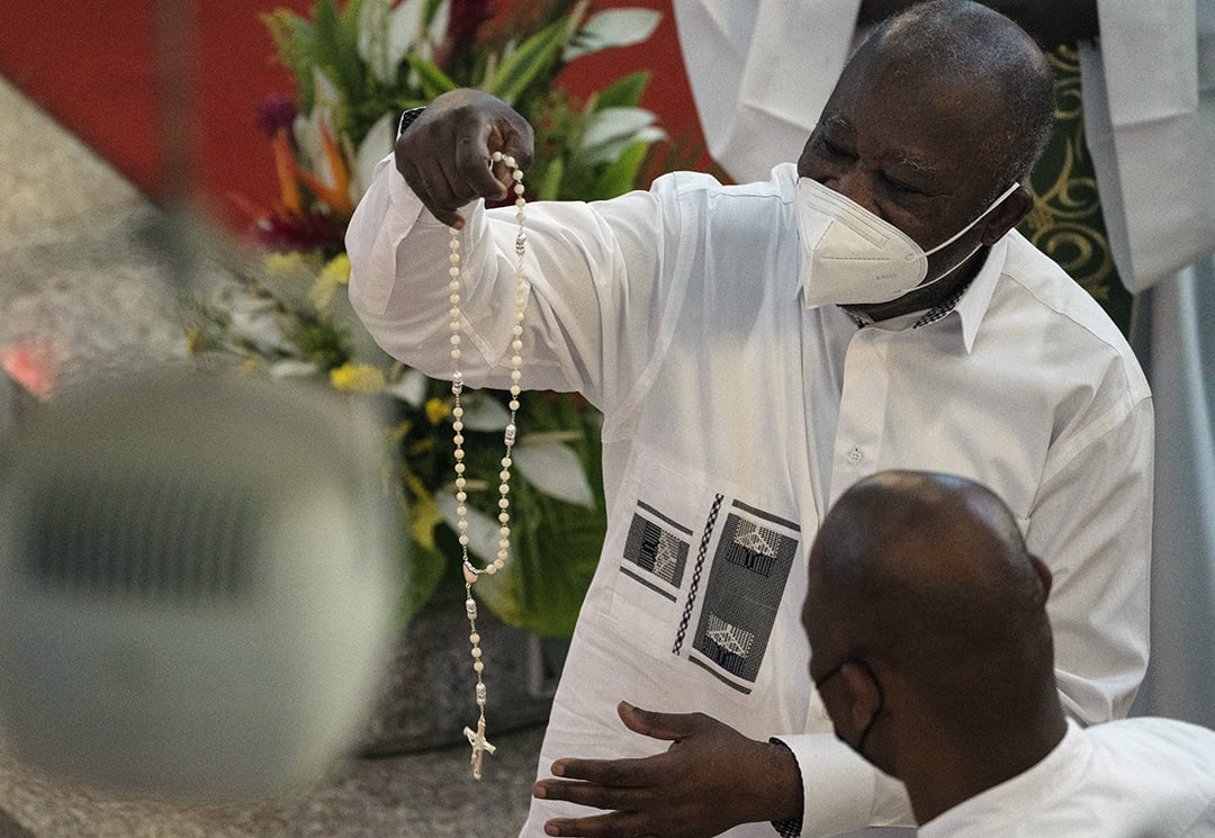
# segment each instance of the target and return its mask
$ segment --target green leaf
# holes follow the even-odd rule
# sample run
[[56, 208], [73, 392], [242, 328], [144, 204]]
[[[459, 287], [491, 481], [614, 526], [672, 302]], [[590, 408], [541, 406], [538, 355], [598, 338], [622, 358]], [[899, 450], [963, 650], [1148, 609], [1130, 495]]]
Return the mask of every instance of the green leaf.
[[638, 173], [646, 157], [650, 144], [647, 140], [638, 140], [627, 147], [617, 159], [606, 167], [595, 183], [591, 195], [587, 195], [587, 200], [599, 200], [612, 198], [636, 188]]
[[625, 108], [637, 106], [650, 80], [652, 74], [648, 71], [642, 70], [631, 74], [616, 81], [599, 91], [593, 99], [593, 110], [605, 108]]
[[295, 74], [297, 90], [303, 110], [310, 110], [313, 102], [313, 68], [317, 62], [315, 27], [308, 21], [285, 8], [278, 8], [274, 12], [262, 15], [261, 19], [274, 42], [278, 60]]
[[443, 554], [436, 548], [423, 546], [411, 538], [407, 543], [406, 564], [406, 576], [407, 582], [403, 588], [399, 612], [402, 625], [409, 621], [431, 597], [443, 576], [447, 562]]
[[567, 62], [582, 56], [610, 48], [629, 46], [643, 42], [653, 34], [661, 19], [661, 13], [646, 8], [621, 8], [601, 11], [588, 20], [565, 50], [563, 60]]
[[314, 11], [314, 21], [316, 32], [316, 50], [318, 62], [340, 88], [345, 102], [357, 101], [362, 91], [364, 66], [358, 52], [357, 31], [347, 27], [333, 0], [319, 0]]
[[424, 94], [428, 99], [432, 99], [448, 91], [455, 89], [458, 85], [451, 79], [435, 64], [413, 53], [407, 53], [406, 58], [412, 68], [418, 75]]
[[523, 423], [539, 432], [577, 429], [578, 437], [573, 443], [595, 495], [594, 508], [565, 503], [545, 494], [517, 475], [512, 482], [512, 559], [503, 572], [490, 577], [483, 576], [474, 590], [497, 615], [511, 624], [545, 636], [567, 636], [571, 635], [581, 604], [597, 566], [606, 529], [599, 442], [599, 414], [574, 407], [574, 397], [559, 395], [548, 399], [536, 393], [525, 405]]
[[556, 156], [550, 162], [544, 173], [537, 189], [537, 199], [542, 200], [554, 200], [558, 198], [564, 171], [564, 162], [562, 157]]
[[509, 104], [513, 104], [518, 97], [541, 77], [549, 77], [562, 48], [570, 36], [571, 18], [556, 21], [527, 39], [507, 58], [501, 63], [492, 77], [488, 79], [484, 89]]

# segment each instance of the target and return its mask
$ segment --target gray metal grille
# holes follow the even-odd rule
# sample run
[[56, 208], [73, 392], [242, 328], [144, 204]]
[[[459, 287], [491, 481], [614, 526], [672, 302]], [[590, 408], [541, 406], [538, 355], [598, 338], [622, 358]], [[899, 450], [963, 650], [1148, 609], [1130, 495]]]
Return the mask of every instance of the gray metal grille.
[[222, 493], [168, 474], [158, 477], [89, 476], [82, 485], [79, 475], [56, 475], [33, 489], [26, 555], [26, 568], [48, 588], [186, 603], [235, 599], [249, 588], [256, 527], [255, 503], [245, 493]]

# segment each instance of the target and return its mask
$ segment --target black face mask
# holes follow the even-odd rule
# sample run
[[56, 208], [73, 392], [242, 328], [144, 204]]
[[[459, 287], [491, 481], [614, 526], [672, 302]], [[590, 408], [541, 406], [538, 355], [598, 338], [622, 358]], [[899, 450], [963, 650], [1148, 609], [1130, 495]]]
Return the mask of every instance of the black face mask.
[[864, 752], [865, 743], [884, 707], [884, 692], [880, 683], [872, 669], [862, 658], [844, 658], [841, 662], [814, 682], [814, 686], [821, 692], [824, 685], [842, 670], [843, 666], [851, 662], [863, 667], [869, 675], [877, 689], [879, 697], [879, 704], [864, 728], [856, 744], [847, 743], [858, 753], [869, 762], [873, 762]]

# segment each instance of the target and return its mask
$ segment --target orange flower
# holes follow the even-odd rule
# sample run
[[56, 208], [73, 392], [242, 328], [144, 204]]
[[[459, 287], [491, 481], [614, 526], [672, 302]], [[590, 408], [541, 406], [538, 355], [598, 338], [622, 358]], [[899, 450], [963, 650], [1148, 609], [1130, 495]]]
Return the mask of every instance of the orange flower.
[[290, 137], [286, 128], [280, 128], [273, 139], [273, 150], [280, 190], [280, 200], [283, 207], [293, 214], [299, 214], [301, 210], [301, 202], [299, 190], [295, 175], [296, 165], [292, 154]]
[[331, 187], [295, 163], [295, 170], [299, 177], [318, 198], [326, 203], [334, 212], [344, 215], [352, 214], [354, 208], [349, 196], [350, 178], [340, 150], [327, 125], [322, 120], [320, 130], [327, 163], [335, 184]]

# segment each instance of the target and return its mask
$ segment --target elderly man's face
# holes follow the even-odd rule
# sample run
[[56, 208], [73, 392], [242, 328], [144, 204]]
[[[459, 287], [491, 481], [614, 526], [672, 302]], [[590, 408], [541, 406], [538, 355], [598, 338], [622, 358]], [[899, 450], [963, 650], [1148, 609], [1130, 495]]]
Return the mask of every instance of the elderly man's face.
[[[851, 60], [799, 158], [799, 176], [811, 178], [844, 195], [905, 232], [927, 250], [958, 232], [982, 212], [994, 186], [992, 171], [993, 144], [1001, 133], [996, 109], [989, 91], [951, 84], [934, 74], [928, 62], [917, 72], [889, 65], [874, 57], [873, 46], [866, 46]], [[929, 272], [954, 264], [976, 245], [985, 228], [983, 224], [930, 258]]]

